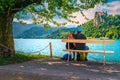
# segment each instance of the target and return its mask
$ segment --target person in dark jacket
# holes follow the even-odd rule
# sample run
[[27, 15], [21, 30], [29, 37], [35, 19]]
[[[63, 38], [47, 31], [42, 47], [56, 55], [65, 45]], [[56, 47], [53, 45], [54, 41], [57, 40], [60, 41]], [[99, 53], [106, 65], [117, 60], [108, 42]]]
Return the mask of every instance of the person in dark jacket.
[[[86, 44], [84, 43], [76, 43], [75, 45], [75, 49], [78, 50], [86, 50]], [[74, 35], [74, 38], [77, 39], [86, 39], [86, 36], [84, 34], [83, 35], [81, 31], [78, 31], [76, 35]], [[77, 61], [80, 61], [80, 54], [81, 53], [77, 52]], [[87, 59], [87, 55], [85, 59], [86, 61]]]

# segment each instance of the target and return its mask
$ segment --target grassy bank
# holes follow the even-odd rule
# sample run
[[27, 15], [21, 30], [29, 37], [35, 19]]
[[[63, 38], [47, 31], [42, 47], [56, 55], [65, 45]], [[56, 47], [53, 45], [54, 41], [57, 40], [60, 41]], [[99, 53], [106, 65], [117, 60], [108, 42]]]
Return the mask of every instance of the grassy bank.
[[14, 56], [5, 58], [0, 57], [0, 65], [4, 65], [11, 64], [19, 63], [32, 60], [35, 59], [49, 58], [50, 56], [38, 54], [32, 54], [24, 53], [16, 52]]

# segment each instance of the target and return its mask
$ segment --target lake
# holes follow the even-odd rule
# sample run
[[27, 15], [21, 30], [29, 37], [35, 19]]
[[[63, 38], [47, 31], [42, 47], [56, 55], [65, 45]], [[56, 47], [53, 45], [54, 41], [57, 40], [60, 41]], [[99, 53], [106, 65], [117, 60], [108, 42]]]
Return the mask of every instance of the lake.
[[[35, 54], [39, 54], [39, 53], [47, 55], [51, 54], [50, 53], [49, 48], [48, 44], [49, 46], [49, 42], [52, 42], [52, 48], [53, 56], [62, 56], [67, 53], [69, 52], [64, 52], [63, 49], [65, 49], [65, 43], [61, 42], [61, 39], [14, 39], [15, 46], [15, 50], [17, 51], [29, 53]], [[114, 50], [114, 54], [107, 54], [106, 56], [106, 60], [112, 62], [120, 62], [120, 40], [115, 40], [115, 43], [111, 45], [112, 44], [107, 44], [106, 46], [106, 50]], [[88, 60], [96, 60], [103, 61], [104, 58], [102, 57], [105, 55], [97, 53], [92, 54], [94, 53], [89, 53], [88, 58]], [[90, 49], [97, 49], [95, 50], [99, 49], [102, 50], [104, 49], [104, 45], [102, 44], [87, 44], [87, 47], [88, 45]]]

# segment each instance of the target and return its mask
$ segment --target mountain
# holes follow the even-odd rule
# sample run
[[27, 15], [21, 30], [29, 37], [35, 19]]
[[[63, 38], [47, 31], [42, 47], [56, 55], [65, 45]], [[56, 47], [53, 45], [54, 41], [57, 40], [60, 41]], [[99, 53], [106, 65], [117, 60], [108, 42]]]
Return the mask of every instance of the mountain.
[[[13, 34], [14, 38], [18, 38], [31, 39], [46, 38], [56, 38], [54, 34], [60, 34], [60, 31], [65, 28], [62, 27], [58, 27], [60, 28], [50, 26], [52, 27], [46, 29], [42, 26], [44, 25], [32, 24], [22, 24], [17, 22], [13, 22]], [[60, 37], [59, 35], [58, 39]]]
[[34, 39], [32, 38], [36, 39], [41, 38], [47, 38], [45, 37], [58, 29], [54, 27], [52, 27], [47, 29], [43, 29], [45, 28], [41, 26], [42, 27], [35, 26], [37, 27], [33, 27], [23, 32], [23, 33], [16, 37], [14, 38], [22, 38], [27, 39], [25, 38]]
[[60, 38], [58, 39], [63, 38], [65, 38], [66, 34], [64, 34], [64, 30], [68, 29], [65, 27], [60, 27], [56, 28], [58, 27], [53, 27], [51, 26], [50, 28], [46, 29], [42, 26], [44, 25], [29, 24], [22, 24], [17, 22], [13, 22], [13, 34], [14, 38], [20, 39], [18, 38], [31, 39], [37, 39], [48, 38], [52, 39], [50, 38], [54, 39], [58, 38], [56, 39]]
[[67, 38], [66, 37], [66, 32], [64, 32], [68, 30], [65, 30], [69, 28], [63, 27], [59, 27], [57, 30], [46, 36], [46, 38], [57, 39]]
[[18, 22], [14, 22], [12, 23], [13, 27], [13, 36], [16, 37], [21, 34], [25, 31], [37, 25], [31, 24], [22, 24]]

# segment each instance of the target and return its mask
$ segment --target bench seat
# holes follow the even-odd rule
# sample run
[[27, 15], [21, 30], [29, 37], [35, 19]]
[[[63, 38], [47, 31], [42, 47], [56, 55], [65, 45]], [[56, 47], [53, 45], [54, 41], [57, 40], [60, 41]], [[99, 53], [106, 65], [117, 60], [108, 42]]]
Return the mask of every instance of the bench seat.
[[82, 52], [95, 53], [102, 53], [109, 54], [113, 54], [114, 52], [115, 51], [110, 51], [98, 50], [76, 50], [68, 49], [70, 50], [66, 49], [63, 49], [63, 51], [76, 52]]

